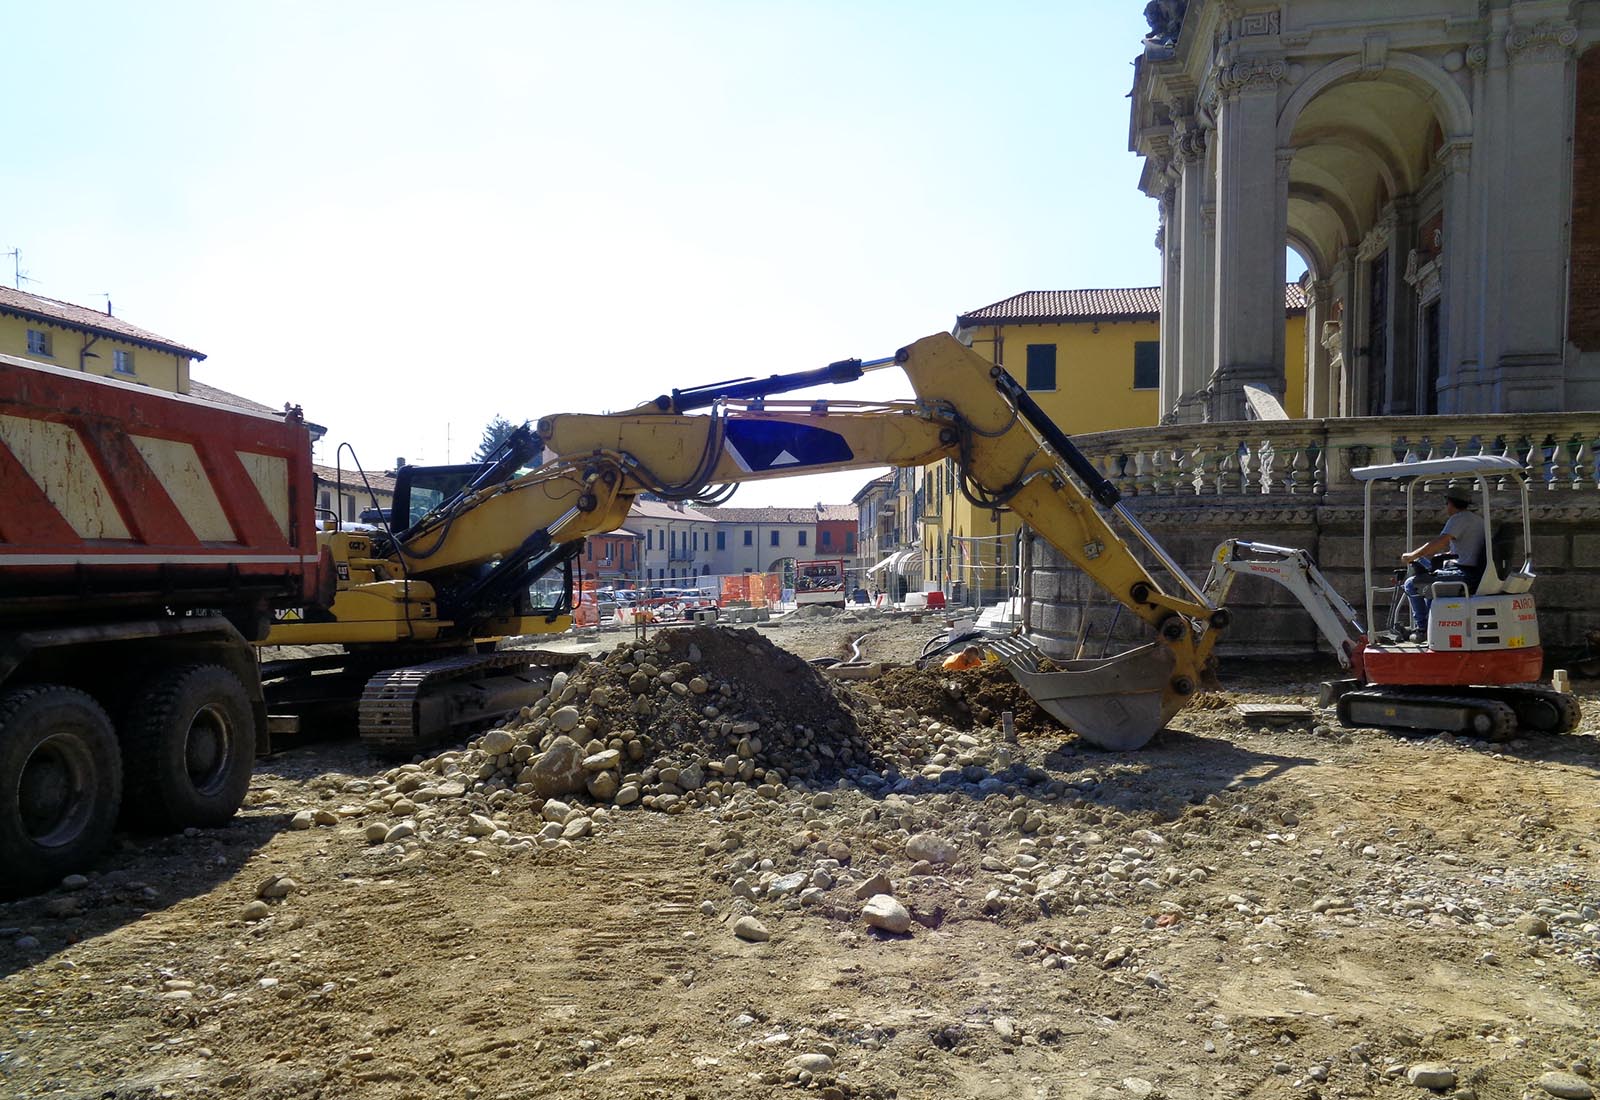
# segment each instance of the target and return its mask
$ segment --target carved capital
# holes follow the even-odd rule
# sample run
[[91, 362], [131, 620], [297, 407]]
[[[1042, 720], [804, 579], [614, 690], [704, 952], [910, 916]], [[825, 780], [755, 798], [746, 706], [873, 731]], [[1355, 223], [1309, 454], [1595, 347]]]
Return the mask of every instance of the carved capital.
[[1540, 22], [1532, 27], [1520, 26], [1511, 28], [1506, 34], [1506, 51], [1512, 62], [1537, 61], [1563, 61], [1571, 57], [1579, 36], [1578, 28], [1572, 22]]
[[1465, 61], [1468, 67], [1476, 71], [1482, 71], [1487, 65], [1487, 48], [1480, 43], [1469, 47], [1465, 54]]
[[1287, 67], [1283, 59], [1272, 57], [1247, 57], [1219, 67], [1216, 71], [1216, 86], [1223, 95], [1232, 96], [1244, 91], [1274, 91], [1287, 77]]
[[1173, 143], [1175, 161], [1181, 166], [1187, 166], [1195, 163], [1204, 158], [1207, 146], [1207, 134], [1192, 117], [1180, 121], [1175, 129]]

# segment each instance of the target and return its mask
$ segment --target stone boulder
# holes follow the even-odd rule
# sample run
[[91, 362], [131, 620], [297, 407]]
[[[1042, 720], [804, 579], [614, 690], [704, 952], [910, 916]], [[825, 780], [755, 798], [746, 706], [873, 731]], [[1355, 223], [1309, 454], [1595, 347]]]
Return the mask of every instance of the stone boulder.
[[585, 755], [581, 746], [571, 738], [560, 736], [553, 741], [549, 749], [534, 759], [520, 774], [519, 780], [532, 785], [537, 796], [547, 798], [583, 792], [587, 775], [584, 763]]

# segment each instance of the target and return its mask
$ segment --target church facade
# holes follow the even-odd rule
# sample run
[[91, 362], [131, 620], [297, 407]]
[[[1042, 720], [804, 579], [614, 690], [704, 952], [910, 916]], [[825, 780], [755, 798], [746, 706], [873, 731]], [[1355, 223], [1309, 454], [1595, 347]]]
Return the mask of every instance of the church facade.
[[1166, 423], [1244, 420], [1246, 385], [1285, 395], [1282, 295], [1290, 249], [1306, 266], [1308, 376], [1303, 404], [1291, 416], [1323, 417], [1544, 412], [1600, 408], [1600, 48], [1600, 0], [1284, 0], [1268, 6], [1229, 0], [1162, 0], [1146, 9], [1153, 28], [1136, 63], [1129, 144], [1143, 158], [1142, 189], [1159, 203], [1163, 264], [1160, 405]]

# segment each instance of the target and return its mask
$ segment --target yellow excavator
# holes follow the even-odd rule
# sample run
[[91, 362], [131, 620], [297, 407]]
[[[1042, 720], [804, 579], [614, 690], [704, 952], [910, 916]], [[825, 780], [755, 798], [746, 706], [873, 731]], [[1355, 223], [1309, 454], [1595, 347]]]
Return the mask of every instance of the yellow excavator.
[[[1043, 707], [1091, 743], [1119, 751], [1142, 747], [1194, 694], [1229, 613], [1207, 598], [1120, 500], [1120, 496], [1012, 377], [947, 334], [937, 333], [878, 361], [844, 360], [816, 370], [672, 391], [627, 412], [554, 415], [515, 433], [489, 462], [471, 466], [402, 468], [386, 531], [326, 531], [321, 535], [336, 574], [336, 593], [326, 607], [307, 607], [275, 624], [264, 644], [277, 647], [338, 643], [343, 653], [262, 663], [271, 714], [293, 720], [316, 707], [356, 699], [361, 737], [373, 746], [404, 753], [472, 729], [534, 697], [549, 674], [537, 652], [493, 649], [497, 637], [561, 633], [571, 625], [573, 562], [587, 537], [619, 528], [641, 493], [670, 501], [717, 503], [746, 481], [881, 466], [911, 467], [954, 458], [964, 494], [979, 507], [1010, 510], [1151, 628], [1152, 641], [1106, 660], [1053, 662], [1020, 636], [994, 642], [1019, 682]], [[868, 371], [898, 367], [907, 375], [916, 398], [886, 402], [775, 400], [773, 396], [858, 379]], [[1141, 561], [1135, 546], [1173, 582], [1165, 589]]]

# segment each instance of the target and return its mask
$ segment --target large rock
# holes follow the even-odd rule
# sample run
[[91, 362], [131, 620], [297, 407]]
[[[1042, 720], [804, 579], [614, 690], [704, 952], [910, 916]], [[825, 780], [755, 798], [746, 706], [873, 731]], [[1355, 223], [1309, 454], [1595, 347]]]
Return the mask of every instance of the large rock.
[[1565, 1100], [1591, 1100], [1595, 1095], [1593, 1087], [1582, 1078], [1572, 1073], [1557, 1071], [1543, 1073], [1538, 1082], [1541, 1089], [1550, 1095]]
[[909, 931], [912, 918], [907, 908], [891, 895], [879, 894], [871, 897], [864, 906], [862, 915], [868, 925], [891, 933], [900, 934]]
[[582, 747], [569, 737], [559, 736], [552, 743], [549, 749], [535, 758], [519, 776], [520, 781], [531, 784], [539, 797], [548, 798], [584, 791], [587, 774], [583, 765], [584, 755]]
[[761, 922], [752, 916], [745, 915], [737, 919], [732, 926], [732, 931], [737, 938], [750, 942], [764, 942], [770, 939], [770, 932]]
[[1407, 1071], [1407, 1081], [1416, 1087], [1435, 1090], [1451, 1088], [1456, 1084], [1457, 1076], [1452, 1067], [1443, 1063], [1427, 1062], [1412, 1065]]
[[485, 734], [482, 740], [482, 751], [491, 756], [512, 752], [517, 742], [514, 735], [503, 729], [494, 729]]
[[914, 861], [926, 860], [934, 864], [948, 864], [954, 862], [958, 853], [954, 844], [932, 833], [919, 833], [910, 837], [906, 844], [906, 855]]

